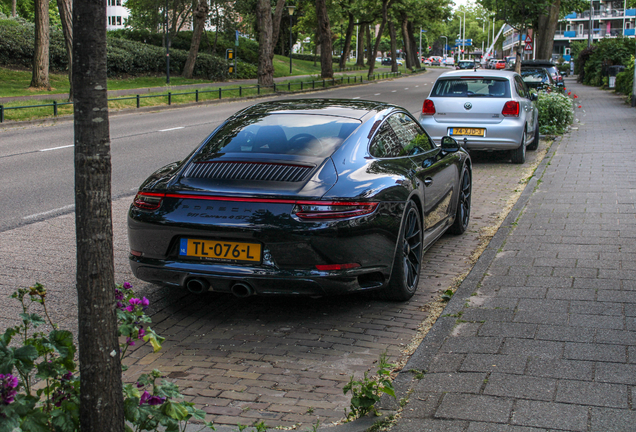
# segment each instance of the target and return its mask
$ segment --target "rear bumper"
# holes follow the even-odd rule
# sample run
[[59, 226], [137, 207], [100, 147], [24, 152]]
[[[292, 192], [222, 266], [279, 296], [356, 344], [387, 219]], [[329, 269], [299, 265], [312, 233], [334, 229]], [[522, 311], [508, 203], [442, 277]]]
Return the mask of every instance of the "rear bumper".
[[439, 145], [443, 136], [450, 135], [450, 128], [464, 127], [485, 128], [485, 136], [481, 137], [475, 136], [469, 136], [451, 135], [465, 148], [471, 150], [512, 150], [519, 147], [525, 127], [525, 121], [520, 118], [511, 119], [507, 118], [501, 122], [496, 124], [486, 124], [476, 123], [472, 124], [468, 122], [458, 123], [438, 123], [433, 118], [421, 116], [420, 123], [429, 134], [434, 141]]
[[210, 286], [209, 291], [225, 293], [231, 293], [234, 285], [238, 283], [247, 284], [257, 295], [307, 295], [316, 296], [342, 294], [351, 292], [378, 289], [384, 287], [390, 276], [390, 270], [388, 266], [324, 272], [316, 270], [283, 270], [274, 268], [229, 266], [221, 264], [203, 264], [143, 259], [130, 255], [130, 263], [133, 273], [137, 278], [148, 282], [184, 288], [191, 279], [205, 280]]

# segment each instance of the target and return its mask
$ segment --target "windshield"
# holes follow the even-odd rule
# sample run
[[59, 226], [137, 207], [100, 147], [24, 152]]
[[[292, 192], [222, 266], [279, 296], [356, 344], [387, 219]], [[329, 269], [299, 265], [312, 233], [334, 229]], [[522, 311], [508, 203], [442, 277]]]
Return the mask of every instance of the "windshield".
[[211, 158], [220, 153], [262, 153], [296, 155], [326, 156], [331, 154], [362, 122], [354, 119], [331, 116], [303, 114], [277, 114], [275, 115], [260, 115], [239, 117], [223, 126], [202, 149], [200, 153], [204, 158]]
[[471, 61], [461, 61], [457, 64], [461, 67], [472, 68], [474, 65], [475, 64]]
[[431, 97], [487, 97], [510, 98], [510, 87], [507, 79], [495, 78], [476, 77], [474, 78], [442, 79], [437, 82], [431, 93]]
[[530, 83], [547, 82], [548, 78], [546, 71], [541, 69], [527, 70], [522, 69], [520, 73], [522, 78], [525, 82]]

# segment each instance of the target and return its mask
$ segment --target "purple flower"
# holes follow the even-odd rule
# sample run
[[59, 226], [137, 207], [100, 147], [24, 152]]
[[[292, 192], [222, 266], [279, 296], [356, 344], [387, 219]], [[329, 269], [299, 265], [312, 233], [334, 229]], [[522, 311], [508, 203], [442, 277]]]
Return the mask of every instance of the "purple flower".
[[144, 337], [145, 333], [145, 329], [142, 327], [141, 326], [138, 332], [138, 338], [141, 339]]
[[144, 384], [142, 384], [138, 382], [136, 384], [137, 388], [141, 388], [144, 387]]
[[0, 404], [7, 405], [13, 402], [14, 398], [17, 393], [16, 389], [19, 383], [18, 378], [10, 374], [0, 374]]
[[123, 300], [124, 298], [123, 292], [118, 289], [116, 289], [115, 296], [116, 300]]
[[124, 309], [129, 312], [133, 312], [135, 309], [136, 305], [142, 306], [143, 310], [147, 308], [149, 304], [149, 300], [147, 298], [143, 297], [142, 299], [136, 298], [131, 298], [129, 301], [129, 305]]
[[152, 405], [150, 406], [158, 405], [162, 404], [165, 400], [167, 398], [151, 395], [146, 391], [145, 390], [141, 397], [140, 401], [140, 405], [145, 404]]
[[134, 346], [135, 344], [135, 342], [129, 337], [127, 337], [126, 342], [126, 344], [130, 346]]
[[67, 372], [69, 373], [64, 374], [61, 379], [63, 381], [68, 381], [72, 379], [73, 377], [73, 373], [71, 372]]
[[124, 308], [124, 304], [119, 301], [117, 301], [116, 307], [123, 310]]
[[123, 287], [124, 289], [128, 290], [133, 288], [132, 284], [131, 284], [128, 282], [124, 282]]
[[144, 309], [146, 309], [149, 305], [149, 300], [145, 297], [143, 297], [141, 301], [141, 304]]

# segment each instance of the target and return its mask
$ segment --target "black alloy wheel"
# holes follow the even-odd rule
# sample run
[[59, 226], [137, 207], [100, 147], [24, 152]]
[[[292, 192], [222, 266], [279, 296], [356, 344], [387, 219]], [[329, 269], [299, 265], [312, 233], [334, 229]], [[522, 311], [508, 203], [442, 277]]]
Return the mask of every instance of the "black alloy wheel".
[[511, 150], [511, 159], [512, 163], [517, 164], [524, 164], [526, 157], [526, 135], [525, 130], [522, 135], [521, 141], [521, 145], [517, 149]]
[[472, 181], [471, 177], [471, 173], [468, 167], [464, 167], [460, 185], [456, 214], [454, 223], [451, 226], [448, 231], [453, 234], [459, 235], [464, 233], [469, 225], [471, 208]]
[[384, 297], [390, 300], [405, 301], [410, 299], [414, 294], [417, 289], [419, 279], [423, 249], [423, 236], [422, 223], [418, 209], [414, 202], [409, 201], [406, 207], [398, 240], [393, 266], [393, 271], [389, 284], [384, 291]]

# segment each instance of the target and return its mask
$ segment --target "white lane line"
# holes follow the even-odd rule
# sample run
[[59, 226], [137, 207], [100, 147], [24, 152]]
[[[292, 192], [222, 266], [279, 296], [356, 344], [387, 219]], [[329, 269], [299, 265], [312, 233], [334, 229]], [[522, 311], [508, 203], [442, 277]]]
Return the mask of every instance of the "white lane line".
[[404, 90], [409, 90], [409, 88], [404, 88]]
[[417, 88], [420, 86], [418, 85], [414, 86]]
[[64, 211], [76, 208], [74, 204], [72, 204], [59, 208], [40, 213], [34, 214], [24, 217], [22, 218], [25, 220], [32, 219], [63, 211]]
[[375, 93], [377, 94], [373, 94], [376, 96], [381, 95], [381, 93]]
[[185, 127], [175, 127], [173, 128], [166, 129], [162, 130], [159, 130], [159, 132], [163, 132], [175, 130], [182, 129]]
[[394, 92], [398, 92], [395, 90], [391, 91]]
[[359, 99], [361, 97], [355, 97], [352, 99]]
[[50, 151], [60, 149], [68, 148], [70, 147], [74, 147], [74, 145], [65, 145], [67, 146], [63, 146], [57, 147], [44, 149], [38, 150], [41, 152]]

